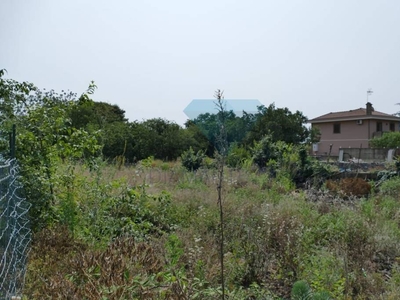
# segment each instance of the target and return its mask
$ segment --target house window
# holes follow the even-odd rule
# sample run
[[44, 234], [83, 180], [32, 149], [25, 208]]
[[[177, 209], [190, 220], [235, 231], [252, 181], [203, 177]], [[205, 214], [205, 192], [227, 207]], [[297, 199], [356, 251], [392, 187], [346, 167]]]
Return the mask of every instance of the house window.
[[377, 132], [381, 132], [382, 130], [382, 122], [377, 122], [376, 132], [377, 130]]
[[395, 123], [390, 123], [390, 131], [395, 131]]
[[341, 129], [340, 127], [340, 123], [337, 123], [333, 124], [333, 133], [336, 134], [340, 134]]

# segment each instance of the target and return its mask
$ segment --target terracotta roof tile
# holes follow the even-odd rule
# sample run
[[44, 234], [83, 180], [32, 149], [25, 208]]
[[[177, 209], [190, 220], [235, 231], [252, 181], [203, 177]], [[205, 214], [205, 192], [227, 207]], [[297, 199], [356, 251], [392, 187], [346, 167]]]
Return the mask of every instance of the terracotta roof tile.
[[371, 117], [380, 117], [398, 119], [400, 120], [398, 117], [388, 114], [377, 111], [372, 111], [372, 115], [370, 116], [366, 114], [366, 108], [358, 108], [358, 109], [346, 111], [335, 112], [331, 112], [313, 119], [309, 120], [309, 122], [320, 121], [328, 121], [338, 119], [347, 119], [347, 118], [351, 119], [355, 118], [362, 119]]

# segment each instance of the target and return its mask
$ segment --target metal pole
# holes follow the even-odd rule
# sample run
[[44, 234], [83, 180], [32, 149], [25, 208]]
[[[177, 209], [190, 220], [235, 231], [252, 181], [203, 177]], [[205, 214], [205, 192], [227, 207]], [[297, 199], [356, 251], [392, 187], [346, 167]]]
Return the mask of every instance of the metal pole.
[[10, 135], [10, 153], [11, 159], [15, 158], [15, 152], [16, 136], [16, 126], [17, 125], [13, 124], [12, 129], [12, 133]]

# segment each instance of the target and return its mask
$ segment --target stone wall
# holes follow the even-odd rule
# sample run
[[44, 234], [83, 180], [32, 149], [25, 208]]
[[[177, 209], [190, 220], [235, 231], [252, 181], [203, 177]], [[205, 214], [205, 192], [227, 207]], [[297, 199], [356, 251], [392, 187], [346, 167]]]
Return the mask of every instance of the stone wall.
[[339, 153], [338, 161], [349, 161], [358, 162], [358, 160], [365, 162], [378, 162], [391, 161], [397, 153], [397, 149], [392, 149], [370, 148], [340, 148]]

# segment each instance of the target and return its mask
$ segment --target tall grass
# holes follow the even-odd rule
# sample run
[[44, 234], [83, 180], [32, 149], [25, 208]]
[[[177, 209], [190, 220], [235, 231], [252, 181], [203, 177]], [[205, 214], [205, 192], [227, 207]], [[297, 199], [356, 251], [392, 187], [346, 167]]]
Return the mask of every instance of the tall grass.
[[[66, 185], [56, 185], [57, 204], [67, 201], [61, 208], [70, 209], [50, 227], [36, 234], [31, 251], [24, 294], [30, 299], [220, 299], [222, 291], [220, 284], [220, 213], [216, 197], [215, 170], [201, 169], [195, 173], [186, 171], [177, 163], [168, 167], [159, 165], [123, 167], [103, 166], [95, 174], [77, 166], [73, 179]], [[224, 257], [225, 295], [227, 299], [271, 299], [290, 298], [294, 282], [301, 280], [307, 283], [314, 295], [323, 294], [335, 299], [400, 299], [400, 265], [400, 205], [389, 184], [369, 198], [339, 198], [326, 192], [294, 190], [293, 185], [280, 178], [271, 178], [266, 174], [262, 174], [226, 169], [224, 179]]]

